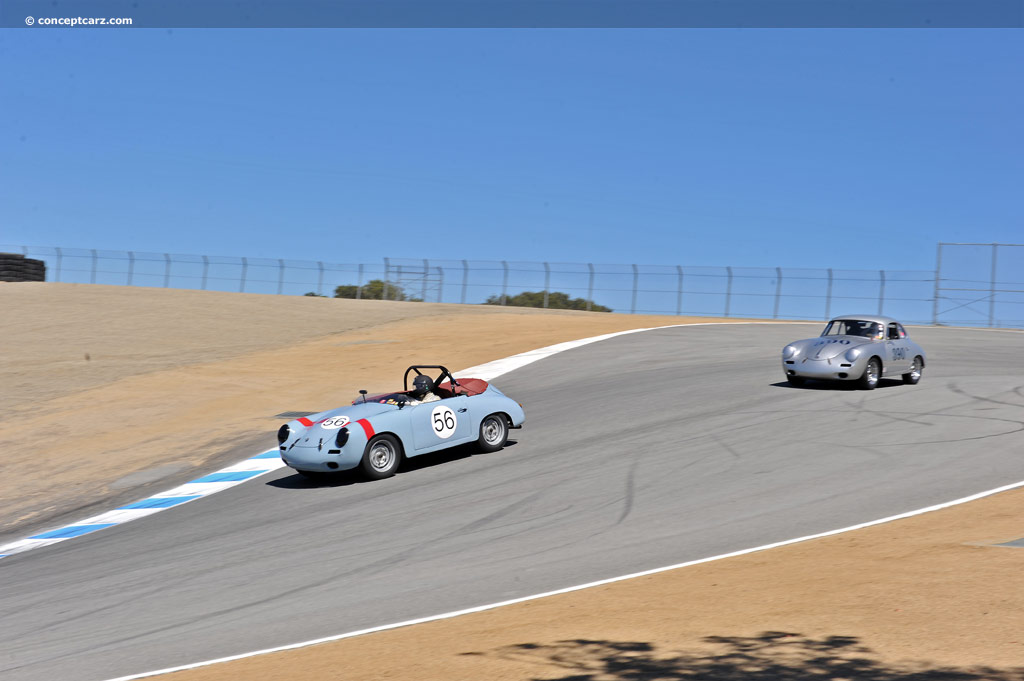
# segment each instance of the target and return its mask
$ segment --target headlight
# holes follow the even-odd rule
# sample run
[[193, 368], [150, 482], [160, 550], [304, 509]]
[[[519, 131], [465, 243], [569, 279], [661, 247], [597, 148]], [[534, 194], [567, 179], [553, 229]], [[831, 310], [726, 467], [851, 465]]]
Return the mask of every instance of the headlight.
[[860, 356], [861, 352], [861, 348], [852, 348], [846, 352], [844, 356], [849, 362], [853, 362]]
[[783, 350], [783, 358], [788, 359], [794, 357], [798, 353], [798, 349], [791, 345], [787, 345]]
[[349, 432], [347, 428], [343, 427], [339, 431], [336, 437], [336, 447], [340, 449], [345, 445], [349, 437]]
[[285, 424], [278, 430], [277, 436], [279, 443], [282, 444], [289, 438], [290, 434], [290, 430], [289, 425]]

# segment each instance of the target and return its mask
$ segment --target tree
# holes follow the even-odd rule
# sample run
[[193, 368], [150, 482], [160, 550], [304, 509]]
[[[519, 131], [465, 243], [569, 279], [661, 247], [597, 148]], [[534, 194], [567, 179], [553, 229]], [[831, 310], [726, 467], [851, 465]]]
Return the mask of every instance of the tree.
[[[415, 302], [422, 302], [422, 298], [408, 297], [401, 286], [378, 279], [374, 279], [361, 286], [361, 293], [358, 297], [365, 299], [392, 300]], [[357, 293], [360, 287], [353, 285], [341, 285], [336, 287], [334, 297], [353, 299], [357, 298]]]
[[309, 297], [327, 297], [323, 295], [315, 292], [310, 291], [310, 292], [305, 293], [304, 296]]
[[[597, 304], [582, 298], [570, 298], [565, 292], [549, 292], [547, 308], [554, 309], [586, 310], [589, 302], [591, 311], [606, 312], [612, 312], [611, 308]], [[527, 291], [515, 295], [506, 297], [505, 304], [510, 306], [533, 307], [540, 308], [544, 307], [544, 291], [537, 292]], [[484, 304], [495, 305], [502, 305], [501, 295], [495, 295], [488, 298]]]

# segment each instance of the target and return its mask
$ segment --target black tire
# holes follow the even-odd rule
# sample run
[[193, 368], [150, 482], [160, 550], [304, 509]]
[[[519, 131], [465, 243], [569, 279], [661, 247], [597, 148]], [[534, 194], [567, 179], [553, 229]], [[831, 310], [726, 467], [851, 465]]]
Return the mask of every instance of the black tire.
[[360, 465], [361, 470], [366, 477], [372, 480], [384, 479], [395, 475], [400, 464], [402, 456], [401, 447], [397, 439], [389, 434], [382, 434], [373, 438], [367, 444]]
[[904, 383], [913, 385], [918, 383], [921, 377], [924, 366], [923, 359], [919, 356], [915, 356], [910, 372], [902, 375], [902, 379]]
[[797, 376], [787, 375], [786, 379], [791, 386], [798, 387], [805, 385], [806, 380], [805, 378]]
[[859, 388], [866, 390], [873, 390], [877, 385], [881, 377], [881, 365], [877, 357], [870, 357], [866, 365], [863, 373], [857, 382]]
[[498, 451], [504, 447], [507, 441], [509, 430], [507, 419], [504, 414], [497, 413], [486, 416], [481, 422], [479, 435], [477, 443], [480, 450], [486, 453]]

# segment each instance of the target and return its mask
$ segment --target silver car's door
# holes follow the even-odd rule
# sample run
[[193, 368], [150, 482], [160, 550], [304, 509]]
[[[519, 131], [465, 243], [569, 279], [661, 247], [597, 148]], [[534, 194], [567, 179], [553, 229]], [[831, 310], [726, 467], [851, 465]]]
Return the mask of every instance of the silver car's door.
[[908, 345], [904, 333], [901, 337], [898, 324], [894, 322], [887, 324], [885, 345], [886, 345], [887, 366], [885, 373], [889, 375], [900, 374], [905, 373], [909, 368], [913, 357], [908, 357], [909, 353]]

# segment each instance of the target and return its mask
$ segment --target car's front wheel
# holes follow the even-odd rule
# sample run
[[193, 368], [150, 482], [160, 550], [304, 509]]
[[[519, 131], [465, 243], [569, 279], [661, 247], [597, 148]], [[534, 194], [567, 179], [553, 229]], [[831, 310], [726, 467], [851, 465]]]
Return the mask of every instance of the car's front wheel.
[[506, 443], [508, 435], [508, 422], [503, 414], [491, 414], [483, 419], [481, 423], [478, 444], [479, 449], [484, 452], [493, 452], [502, 449]]
[[909, 373], [902, 374], [902, 379], [904, 383], [913, 385], [918, 383], [922, 375], [923, 361], [920, 356], [915, 356]]
[[367, 478], [375, 480], [382, 479], [395, 475], [401, 460], [401, 449], [398, 441], [394, 436], [387, 434], [382, 434], [375, 437], [367, 443], [360, 465], [361, 470]]
[[872, 390], [877, 386], [881, 373], [881, 366], [879, 360], [875, 357], [871, 357], [868, 361], [864, 371], [859, 380], [858, 385], [861, 389]]

